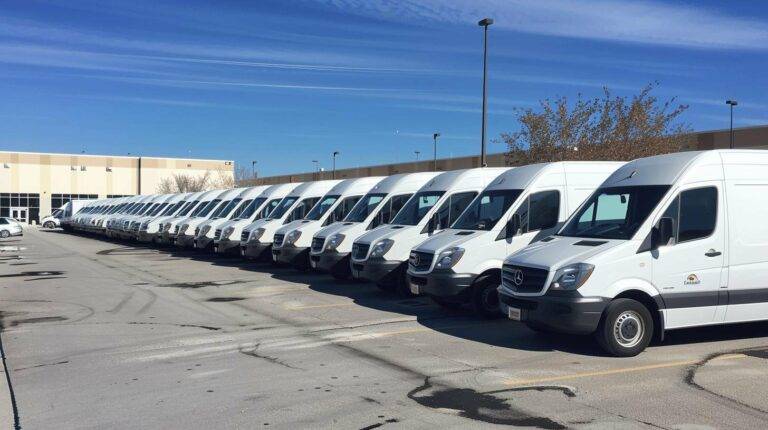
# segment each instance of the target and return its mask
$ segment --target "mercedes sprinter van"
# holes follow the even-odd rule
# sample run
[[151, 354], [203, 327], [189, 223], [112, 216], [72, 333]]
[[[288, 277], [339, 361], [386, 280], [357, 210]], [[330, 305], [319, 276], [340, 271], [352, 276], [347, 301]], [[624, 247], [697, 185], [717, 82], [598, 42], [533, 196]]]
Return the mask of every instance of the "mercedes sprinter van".
[[389, 225], [382, 226], [364, 234], [354, 241], [351, 256], [351, 269], [353, 277], [373, 281], [382, 289], [391, 291], [396, 290], [403, 295], [410, 295], [406, 272], [410, 249], [430, 236], [446, 228], [455, 221], [468, 205], [492, 180], [509, 169], [505, 168], [477, 168], [445, 172], [433, 178], [410, 199], [398, 213]]
[[196, 230], [193, 248], [201, 250], [213, 250], [215, 235], [220, 226], [232, 219], [236, 218], [252, 203], [254, 199], [264, 191], [268, 187], [267, 185], [245, 188], [236, 196], [225, 205], [223, 204], [211, 215], [210, 219], [200, 224]]
[[504, 263], [500, 296], [502, 310], [512, 319], [521, 321], [535, 329], [580, 334], [593, 334], [606, 351], [617, 356], [632, 356], [641, 352], [655, 335], [662, 340], [665, 330], [768, 319], [768, 295], [764, 279], [768, 260], [768, 206], [763, 202], [768, 183], [768, 153], [761, 150], [714, 150], [702, 152], [684, 152], [638, 159], [628, 163], [612, 174], [574, 213], [556, 235], [529, 246], [509, 256]]
[[509, 254], [556, 232], [569, 215], [613, 172], [624, 164], [620, 162], [585, 162], [575, 161], [535, 164], [511, 169], [496, 178], [469, 206], [449, 228], [411, 249], [408, 270], [411, 291], [415, 294], [426, 294], [439, 304], [450, 308], [469, 303], [477, 313], [486, 318], [500, 316], [497, 288], [501, 281], [502, 262]]

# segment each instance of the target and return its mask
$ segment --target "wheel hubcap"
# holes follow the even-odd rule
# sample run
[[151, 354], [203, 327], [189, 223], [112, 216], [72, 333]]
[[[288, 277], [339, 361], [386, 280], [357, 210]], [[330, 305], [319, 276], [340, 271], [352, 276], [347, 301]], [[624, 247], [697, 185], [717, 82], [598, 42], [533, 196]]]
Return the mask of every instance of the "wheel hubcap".
[[618, 316], [613, 327], [614, 338], [622, 347], [630, 348], [639, 344], [643, 337], [645, 329], [643, 321], [639, 314], [633, 311], [625, 311]]

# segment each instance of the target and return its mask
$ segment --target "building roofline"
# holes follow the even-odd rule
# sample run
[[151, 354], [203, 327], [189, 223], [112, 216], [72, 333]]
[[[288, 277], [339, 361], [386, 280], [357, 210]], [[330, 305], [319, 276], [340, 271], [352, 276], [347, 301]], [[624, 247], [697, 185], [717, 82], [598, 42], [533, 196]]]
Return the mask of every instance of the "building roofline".
[[0, 153], [5, 154], [19, 154], [42, 155], [64, 156], [73, 157], [91, 157], [110, 158], [137, 159], [141, 158], [144, 159], [178, 160], [183, 161], [200, 161], [219, 162], [224, 163], [229, 162], [234, 164], [234, 160], [212, 159], [190, 158], [168, 157], [140, 156], [102, 155], [104, 154], [88, 154], [80, 153], [82, 154], [60, 153], [37, 152], [19, 151], [14, 151], [0, 150]]

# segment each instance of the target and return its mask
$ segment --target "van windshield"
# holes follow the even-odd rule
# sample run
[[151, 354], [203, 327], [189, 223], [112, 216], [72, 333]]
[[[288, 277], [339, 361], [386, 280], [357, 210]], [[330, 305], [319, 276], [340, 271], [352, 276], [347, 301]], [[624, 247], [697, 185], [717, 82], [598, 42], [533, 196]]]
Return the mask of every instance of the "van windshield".
[[241, 198], [236, 198], [227, 202], [226, 202], [219, 207], [212, 216], [211, 219], [218, 219], [226, 216], [232, 212], [242, 200]]
[[215, 199], [210, 202], [210, 203], [197, 213], [197, 215], [193, 214], [193, 216], [200, 217], [206, 217], [221, 203], [221, 199]]
[[392, 224], [399, 225], [417, 225], [432, 207], [436, 204], [445, 193], [445, 191], [429, 191], [425, 192], [419, 192], [412, 197], [398, 213], [392, 221]]
[[383, 193], [374, 193], [366, 195], [357, 203], [349, 214], [344, 220], [346, 222], [363, 222], [377, 207], [384, 199], [387, 194]]
[[630, 240], [669, 189], [670, 185], [649, 185], [647, 186], [609, 187], [597, 189], [584, 204], [568, 221], [558, 234], [561, 236], [587, 238]]
[[306, 216], [305, 219], [310, 220], [319, 220], [335, 203], [339, 199], [340, 195], [332, 195], [330, 196], [325, 196], [319, 203], [314, 206]]
[[266, 198], [256, 198], [248, 202], [241, 206], [242, 210], [238, 209], [239, 213], [234, 214], [234, 219], [247, 219], [256, 212], [255, 211], [265, 202]]
[[463, 213], [451, 227], [455, 229], [472, 230], [491, 230], [503, 216], [516, 199], [522, 194], [523, 190], [519, 189], [512, 190], [491, 190], [485, 191], [475, 198]]
[[277, 207], [273, 211], [269, 213], [269, 219], [274, 219], [281, 218], [291, 207], [299, 198], [295, 196], [289, 196], [281, 200]]
[[193, 201], [189, 203], [179, 212], [180, 213], [176, 216], [186, 216], [192, 208], [194, 208], [197, 204], [198, 206], [199, 201]]

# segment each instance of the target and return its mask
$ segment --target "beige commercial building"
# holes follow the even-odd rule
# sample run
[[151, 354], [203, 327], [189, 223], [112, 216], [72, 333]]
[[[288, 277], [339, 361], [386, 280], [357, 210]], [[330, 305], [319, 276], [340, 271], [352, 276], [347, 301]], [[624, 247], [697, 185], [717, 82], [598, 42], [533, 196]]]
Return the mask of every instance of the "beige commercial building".
[[[336, 174], [337, 179], [371, 176], [386, 176], [401, 173], [408, 173], [434, 170], [434, 160], [419, 161], [341, 169], [337, 169]], [[734, 148], [753, 148], [768, 149], [768, 126], [759, 126], [734, 129]], [[730, 129], [694, 132], [691, 146], [688, 150], [703, 150], [723, 148], [728, 148], [730, 140]], [[256, 180], [242, 181], [246, 184], [274, 184], [311, 181], [321, 179], [331, 179], [333, 173], [329, 171], [321, 172], [305, 172], [260, 178]], [[437, 171], [444, 171], [480, 167], [480, 156], [466, 156], [464, 157], [445, 158], [437, 160]], [[504, 153], [488, 154], [487, 164], [492, 167], [499, 167], [512, 165]]]
[[58, 154], [0, 151], [0, 216], [8, 216], [34, 223], [71, 199], [91, 199], [156, 193], [162, 180], [176, 174], [184, 174], [198, 176], [208, 174], [233, 178], [234, 170], [234, 161], [117, 156], [106, 156], [79, 154]]

